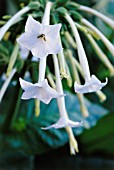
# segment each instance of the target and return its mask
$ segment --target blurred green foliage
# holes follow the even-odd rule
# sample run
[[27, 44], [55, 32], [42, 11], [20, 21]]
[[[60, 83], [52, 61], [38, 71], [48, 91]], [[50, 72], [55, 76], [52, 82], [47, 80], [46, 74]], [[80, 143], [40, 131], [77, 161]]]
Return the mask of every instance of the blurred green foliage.
[[[54, 130], [44, 131], [40, 129], [55, 122], [58, 118], [58, 111], [55, 99], [48, 106], [41, 103], [41, 113], [38, 118], [34, 116], [34, 100], [22, 102], [20, 98], [22, 92], [19, 86], [18, 80], [16, 87], [11, 84], [7, 91], [2, 103], [0, 105], [0, 142], [1, 140], [0, 149], [0, 154], [8, 150], [10, 151], [15, 150], [22, 151], [27, 154], [41, 154], [50, 150], [60, 147], [68, 142], [68, 137], [64, 129], [58, 130]], [[114, 92], [113, 85], [114, 87], [114, 79], [109, 77], [109, 84], [104, 91], [107, 96], [107, 100], [104, 104], [100, 104], [100, 103], [94, 94], [85, 96], [93, 102], [86, 100], [86, 104], [89, 110], [90, 116], [84, 120], [85, 128], [82, 127], [74, 129], [75, 136], [79, 136], [78, 138], [80, 146], [81, 152], [87, 153], [91, 153], [100, 150], [108, 152], [114, 154], [114, 148], [111, 149], [108, 145], [112, 146], [114, 138], [112, 137], [109, 142], [105, 143], [108, 135], [111, 137], [114, 133], [113, 127], [114, 113], [114, 106], [113, 104], [114, 100], [113, 96]], [[10, 36], [10, 41], [3, 41], [0, 45], [0, 76], [4, 71], [5, 73], [13, 47], [13, 46], [17, 31], [19, 35], [24, 28], [24, 24], [28, 14], [27, 14], [22, 22], [9, 29], [13, 33], [16, 29], [16, 33]], [[109, 76], [109, 73], [106, 68], [102, 65], [90, 46], [82, 33], [81, 32], [81, 37], [83, 37], [83, 42], [87, 48], [86, 49], [91, 70], [102, 79], [107, 76]], [[69, 115], [71, 119], [80, 121], [82, 118], [79, 107], [79, 103], [76, 96], [69, 91], [66, 97], [66, 104], [68, 111]], [[34, 83], [37, 78], [37, 74], [36, 71], [37, 63], [35, 62], [30, 63], [31, 59], [30, 55], [26, 62], [18, 59], [19, 66], [18, 67], [18, 72], [13, 79], [13, 81], [17, 80], [19, 76], [24, 75], [27, 70], [29, 70]], [[108, 8], [106, 8], [107, 4], [104, 6], [101, 5], [101, 8], [96, 4], [101, 2], [96, 0], [88, 1], [83, 0], [78, 2], [88, 6], [95, 5], [99, 10], [104, 11], [106, 15], [113, 16], [113, 1], [108, 2]], [[110, 40], [114, 38], [114, 33], [110, 28], [94, 17], [90, 18], [89, 14], [85, 14], [87, 18], [88, 18], [102, 30], [102, 26], [104, 31]], [[18, 10], [20, 2], [27, 4], [28, 1], [24, 0], [14, 1], [15, 0], [9, 1], [7, 0], [8, 8], [8, 14], [11, 14]], [[40, 20], [43, 13], [43, 7], [41, 7], [39, 13], [32, 11], [33, 16]], [[104, 51], [112, 59], [105, 47], [101, 44]], [[112, 113], [102, 119], [100, 118], [110, 112]], [[1, 79], [0, 84], [2, 87], [3, 82]], [[92, 129], [86, 130], [84, 129], [93, 127]], [[98, 125], [96, 124], [99, 119]], [[104, 0], [101, 1], [104, 2]]]

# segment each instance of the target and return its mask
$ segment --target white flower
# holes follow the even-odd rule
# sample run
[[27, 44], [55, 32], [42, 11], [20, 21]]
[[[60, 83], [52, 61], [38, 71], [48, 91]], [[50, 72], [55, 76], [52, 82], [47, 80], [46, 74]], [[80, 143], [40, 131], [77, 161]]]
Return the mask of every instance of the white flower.
[[61, 24], [49, 25], [44, 25], [33, 19], [32, 16], [29, 16], [26, 23], [25, 29], [25, 33], [22, 34], [17, 40], [18, 43], [28, 49], [32, 52], [33, 56], [37, 56], [35, 57], [40, 58], [46, 57], [49, 54], [58, 54], [62, 49], [62, 48], [59, 42], [59, 33], [61, 26]]
[[69, 23], [71, 27], [74, 34], [75, 40], [77, 44], [77, 49], [80, 62], [83, 72], [85, 79], [85, 84], [83, 85], [76, 84], [78, 83], [76, 81], [74, 85], [75, 92], [79, 93], [83, 93], [94, 92], [99, 90], [104, 86], [106, 85], [108, 80], [107, 79], [106, 77], [106, 81], [105, 83], [101, 83], [95, 75], [90, 76], [90, 73], [89, 66], [85, 51], [83, 47], [83, 45], [81, 41], [80, 36], [76, 27], [73, 20], [72, 19], [67, 13], [65, 17], [66, 19]]
[[77, 84], [77, 82], [75, 82], [74, 87], [75, 92], [79, 93], [83, 93], [81, 94], [85, 93], [99, 91], [101, 88], [102, 90], [102, 87], [106, 85], [108, 81], [107, 77], [106, 80], [106, 82], [105, 83], [101, 83], [101, 81], [99, 81], [99, 79], [94, 75], [92, 75], [90, 80], [84, 83], [86, 84], [82, 85]]
[[61, 94], [59, 93], [48, 85], [47, 79], [45, 79], [39, 83], [32, 84], [32, 83], [26, 81], [21, 78], [19, 78], [20, 84], [22, 88], [25, 92], [22, 95], [22, 99], [26, 99], [25, 100], [27, 99], [36, 98], [45, 103], [46, 104], [48, 104], [51, 100], [53, 98], [57, 98], [65, 96], [63, 95], [65, 94]]
[[[53, 128], [57, 129], [61, 128], [72, 127], [76, 127], [83, 126], [83, 122], [75, 122], [69, 119], [66, 111], [64, 96], [58, 99], [57, 100], [58, 105], [59, 109], [60, 117], [58, 121], [54, 124], [47, 127], [42, 127], [43, 130], [47, 130]], [[60, 77], [59, 66], [58, 62], [57, 57], [56, 55], [53, 55], [53, 59], [55, 68], [55, 72], [56, 80], [57, 90], [60, 92], [58, 93], [63, 93], [63, 89]], [[73, 138], [73, 137], [74, 136], [70, 137]]]
[[46, 128], [42, 127], [43, 130], [47, 130], [53, 128], [57, 129], [67, 127], [67, 126], [70, 127], [78, 127], [83, 126], [83, 121], [79, 122], [75, 122], [71, 120], [67, 119], [69, 118], [64, 117], [60, 117], [58, 121], [56, 121], [58, 122], [54, 124], [47, 127]]

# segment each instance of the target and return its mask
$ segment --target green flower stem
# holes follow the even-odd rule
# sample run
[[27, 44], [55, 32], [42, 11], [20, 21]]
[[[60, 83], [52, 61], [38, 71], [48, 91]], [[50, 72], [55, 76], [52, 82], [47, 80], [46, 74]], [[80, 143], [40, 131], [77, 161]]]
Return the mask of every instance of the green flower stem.
[[35, 115], [37, 118], [40, 114], [40, 101], [37, 99], [35, 99]]
[[114, 29], [114, 21], [108, 17], [104, 15], [96, 10], [86, 6], [80, 5], [78, 9], [78, 10], [82, 11], [87, 12], [94, 15], [98, 17], [106, 23], [113, 29]]
[[[15, 119], [16, 119], [19, 109], [19, 106], [20, 104], [22, 91], [20, 87], [19, 88], [19, 84], [17, 84], [16, 88], [15, 86], [16, 90], [16, 91], [12, 99], [12, 100], [12, 103], [9, 109], [9, 112], [6, 116], [6, 118], [3, 125], [2, 130], [3, 132], [7, 132], [7, 131], [11, 130], [12, 126], [13, 127]], [[15, 102], [13, 102], [13, 101], [17, 101]]]
[[78, 147], [78, 143], [74, 136], [72, 129], [73, 128], [67, 127], [66, 126], [66, 130], [68, 134], [69, 138], [70, 149], [70, 153], [71, 155], [75, 155], [76, 153], [75, 152], [79, 153], [77, 152], [79, 152]]
[[[68, 5], [66, 6], [71, 6], [76, 8], [76, 10], [78, 10], [83, 11], [89, 13], [98, 17], [103, 21], [109, 25], [113, 30], [114, 28], [114, 21], [100, 12], [96, 10], [86, 6], [78, 4], [79, 3], [70, 2], [66, 4]], [[103, 6], [104, 8], [104, 4], [103, 2]]]
[[51, 84], [51, 88], [52, 86], [55, 90], [56, 86], [55, 83], [53, 79], [52, 74], [48, 72], [48, 74], [46, 75], [48, 79], [50, 84]]
[[72, 59], [76, 67], [84, 79], [83, 71], [80, 64], [77, 60], [76, 58], [72, 57]]
[[[60, 66], [60, 71], [62, 78], [67, 78], [68, 76], [66, 72], [65, 63], [65, 57], [63, 51], [63, 49], [58, 55], [59, 62]], [[59, 35], [59, 40], [62, 47], [61, 37]]]
[[15, 14], [4, 26], [0, 28], [0, 42], [7, 31], [16, 21], [17, 20], [24, 14], [30, 10], [30, 7], [27, 6], [25, 7]]
[[12, 53], [10, 59], [6, 73], [6, 75], [8, 78], [10, 74], [14, 65], [17, 58], [19, 49], [19, 44], [18, 46], [17, 42]]
[[9, 76], [4, 83], [0, 91], [0, 104], [1, 102], [3, 97], [9, 84], [11, 81], [11, 80], [16, 72], [17, 71], [15, 67], [11, 72]]
[[[80, 84], [80, 80], [78, 72], [75, 64], [73, 59], [72, 52], [69, 50], [67, 50], [67, 54], [69, 58], [69, 60], [71, 64], [72, 68], [71, 66], [72, 70], [72, 72], [74, 81], [77, 81], [78, 84]], [[77, 92], [77, 96], [80, 104], [80, 108], [81, 112], [84, 117], [88, 117], [89, 115], [88, 109], [87, 108], [85, 104], [84, 95], [82, 94], [78, 94]]]
[[83, 32], [90, 42], [95, 51], [99, 58], [103, 63], [109, 70], [111, 75], [113, 76], [114, 74], [114, 67], [113, 66], [105, 54], [98, 45], [92, 36], [89, 32], [87, 28], [79, 24], [76, 24], [80, 31], [81, 30]]
[[81, 19], [82, 24], [86, 25], [86, 26], [92, 30], [97, 34], [98, 34], [98, 35], [102, 41], [105, 45], [112, 55], [114, 58], [114, 45], [106, 38], [102, 32], [97, 29], [97, 28], [84, 18]]
[[114, 67], [113, 66], [105, 54], [98, 45], [94, 39], [90, 34], [86, 34], [87, 37], [93, 47], [99, 58], [103, 63], [109, 70], [111, 75], [113, 76], [114, 74]]
[[106, 100], [106, 96], [102, 91], [98, 91], [94, 93], [96, 93], [96, 94], [99, 98], [101, 103], [105, 101]]
[[12, 115], [10, 124], [10, 128], [13, 128], [15, 121], [19, 112], [20, 104], [21, 102], [22, 90], [20, 87], [19, 91], [16, 103], [13, 115]]
[[67, 31], [66, 30], [64, 34], [67, 40], [71, 46], [75, 49], [76, 49], [76, 44], [73, 38], [69, 32]]
[[67, 85], [70, 87], [72, 87], [72, 79], [68, 65], [66, 61], [65, 60], [66, 70], [68, 76], [67, 81]]

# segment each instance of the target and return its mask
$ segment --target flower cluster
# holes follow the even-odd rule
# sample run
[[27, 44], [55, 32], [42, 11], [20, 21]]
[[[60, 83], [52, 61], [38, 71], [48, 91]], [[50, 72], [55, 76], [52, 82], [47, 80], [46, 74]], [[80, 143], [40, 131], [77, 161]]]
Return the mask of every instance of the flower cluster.
[[[24, 91], [21, 98], [27, 100], [32, 98], [43, 103], [47, 104], [54, 98], [58, 99], [57, 100], [60, 116], [60, 117], [56, 123], [47, 127], [42, 127], [43, 130], [47, 130], [53, 128], [57, 129], [65, 127], [68, 133], [71, 145], [72, 154], [78, 151], [77, 144], [72, 131], [71, 127], [76, 127], [83, 126], [83, 121], [79, 122], [75, 122], [69, 119], [66, 108], [65, 103], [65, 96], [62, 84], [62, 78], [65, 78], [69, 87], [73, 86], [76, 94], [81, 104], [81, 111], [85, 117], [89, 115], [85, 104], [84, 97], [84, 93], [95, 92], [103, 101], [105, 97], [104, 95], [100, 90], [108, 83], [108, 78], [103, 84], [95, 75], [91, 75], [88, 60], [82, 42], [78, 29], [84, 33], [90, 42], [100, 59], [109, 70], [112, 76], [114, 73], [114, 68], [111, 62], [104, 53], [98, 45], [95, 39], [101, 40], [112, 55], [113, 58], [114, 54], [114, 47], [112, 43], [105, 37], [103, 33], [82, 16], [80, 14], [78, 11], [85, 11], [94, 15], [95, 15], [105, 22], [114, 29], [114, 22], [110, 19], [97, 11], [91, 9], [82, 5], [77, 4], [73, 2], [67, 2], [63, 7], [58, 7], [56, 2], [53, 9], [53, 2], [47, 2], [45, 8], [44, 13], [41, 19], [41, 23], [30, 14], [27, 19], [25, 26], [25, 32], [20, 35], [17, 39], [18, 46], [16, 45], [11, 57], [7, 71], [8, 77], [1, 90], [0, 95], [0, 103], [2, 100], [2, 98], [9, 83], [14, 75], [18, 70], [18, 69], [14, 67], [15, 62], [19, 53], [22, 59], [26, 60], [29, 54], [32, 58], [34, 57], [39, 64], [38, 73], [38, 82], [33, 83], [26, 81], [20, 77], [19, 80], [21, 87]], [[10, 19], [0, 30], [0, 39], [2, 39], [8, 29], [20, 19], [21, 21], [21, 16], [26, 13], [31, 9], [31, 4], [30, 6], [25, 7]], [[55, 75], [49, 77], [46, 74], [46, 70], [48, 66], [47, 62], [47, 58], [53, 59]], [[80, 77], [80, 73], [85, 81], [84, 85], [81, 84]], [[52, 19], [50, 23], [50, 14], [52, 8], [53, 10]], [[77, 51], [77, 55], [75, 55], [71, 47], [73, 47]], [[72, 68], [73, 79], [70, 70]], [[63, 18], [63, 21], [60, 19]], [[70, 69], [69, 66], [69, 62], [70, 64]]]

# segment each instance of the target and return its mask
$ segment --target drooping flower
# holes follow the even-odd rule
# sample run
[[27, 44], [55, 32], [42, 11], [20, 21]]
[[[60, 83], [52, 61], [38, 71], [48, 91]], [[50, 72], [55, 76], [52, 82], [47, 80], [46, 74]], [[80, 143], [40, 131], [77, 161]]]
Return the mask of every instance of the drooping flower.
[[[83, 126], [83, 123], [81, 122], [75, 122], [69, 119], [67, 113], [66, 109], [65, 104], [64, 96], [58, 99], [57, 100], [59, 110], [60, 116], [59, 120], [54, 124], [44, 128], [44, 127], [41, 129], [47, 130], [53, 128], [57, 129], [67, 127], [71, 128], [69, 127], [76, 127]], [[63, 89], [60, 76], [59, 66], [58, 62], [57, 57], [56, 55], [53, 55], [54, 66], [55, 68], [56, 84], [57, 91], [60, 93], [63, 93]]]
[[22, 88], [24, 91], [24, 93], [23, 93], [21, 98], [25, 100], [33, 98], [37, 98], [38, 99], [46, 104], [48, 104], [51, 100], [53, 98], [58, 98], [64, 96], [64, 94], [61, 94], [59, 93], [48, 85], [47, 79], [45, 79], [42, 81], [38, 83], [33, 84], [24, 80], [21, 78], [19, 78], [20, 84]]
[[33, 20], [32, 16], [29, 16], [26, 23], [25, 29], [25, 33], [22, 34], [17, 40], [18, 43], [28, 49], [32, 52], [33, 56], [37, 56], [35, 57], [40, 58], [46, 57], [49, 54], [58, 54], [62, 49], [61, 44], [59, 42], [59, 33], [61, 26], [61, 24], [49, 25], [44, 25], [40, 23], [34, 19]]
[[102, 83], [101, 84], [101, 80], [100, 82], [99, 79], [94, 75], [92, 75], [90, 80], [84, 83], [86, 84], [82, 85], [76, 83], [78, 82], [75, 82], [74, 87], [75, 92], [80, 93], [84, 94], [82, 93], [94, 92], [99, 90], [103, 88], [102, 87], [106, 85], [108, 80], [106, 77], [106, 82]]
[[77, 44], [77, 49], [80, 62], [83, 72], [85, 79], [85, 84], [83, 85], [76, 84], [78, 83], [76, 81], [74, 85], [75, 92], [79, 93], [83, 93], [94, 92], [99, 90], [106, 85], [108, 81], [107, 82], [107, 78], [106, 77], [106, 81], [105, 83], [101, 83], [101, 81], [94, 75], [91, 76], [90, 73], [89, 66], [85, 51], [82, 44], [80, 37], [80, 36], [74, 22], [71, 17], [67, 14], [65, 16], [66, 19], [69, 23], [71, 27], [74, 34], [75, 40]]
[[83, 121], [79, 122], [75, 122], [65, 117], [60, 117], [58, 121], [56, 123], [45, 128], [42, 127], [42, 129], [47, 130], [53, 128], [57, 129], [67, 127], [67, 126], [70, 127], [78, 127], [83, 126]]

